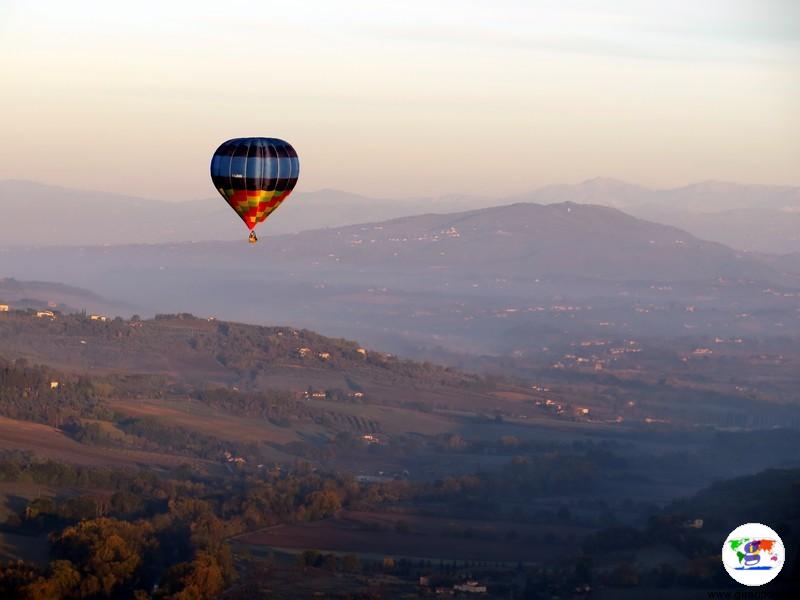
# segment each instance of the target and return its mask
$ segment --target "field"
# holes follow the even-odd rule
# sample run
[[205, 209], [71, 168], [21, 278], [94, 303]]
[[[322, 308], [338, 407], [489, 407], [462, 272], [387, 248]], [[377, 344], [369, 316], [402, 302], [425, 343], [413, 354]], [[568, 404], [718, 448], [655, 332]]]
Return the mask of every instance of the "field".
[[307, 549], [343, 553], [351, 553], [374, 557], [389, 556], [444, 560], [506, 562], [530, 562], [546, 560], [559, 551], [566, 553], [575, 551], [577, 541], [592, 530], [575, 526], [551, 526], [487, 520], [473, 520], [374, 512], [361, 512], [344, 510], [332, 518], [309, 523], [283, 524], [235, 538], [239, 545], [301, 551]]
[[[247, 581], [257, 581], [261, 583], [259, 593], [253, 593], [243, 597], [278, 598], [285, 600], [305, 600], [312, 598], [418, 598], [419, 589], [415, 581], [410, 581], [406, 578], [381, 573], [361, 574], [306, 567], [302, 569], [295, 568], [293, 557], [289, 557], [283, 564], [270, 564], [266, 561], [255, 562], [247, 565]], [[251, 593], [249, 588], [246, 593]]]
[[282, 444], [300, 440], [300, 438], [293, 429], [275, 426], [263, 418], [242, 418], [212, 410], [198, 402], [189, 400], [177, 402], [172, 402], [161, 400], [115, 400], [109, 401], [109, 405], [123, 414], [139, 417], [155, 417], [163, 422], [223, 438], [244, 441], [261, 442], [265, 441]]
[[121, 466], [156, 466], [168, 468], [187, 463], [195, 463], [200, 461], [183, 457], [143, 451], [112, 449], [81, 444], [71, 439], [60, 430], [46, 425], [0, 417], [0, 449], [28, 451], [34, 452], [39, 456], [79, 465], [92, 466], [114, 465]]
[[316, 400], [309, 400], [306, 404], [321, 411], [330, 410], [343, 414], [359, 416], [380, 423], [382, 431], [391, 435], [412, 433], [426, 435], [435, 435], [453, 431], [457, 424], [448, 416], [438, 413], [428, 413], [396, 407], [370, 404], [347, 404]]

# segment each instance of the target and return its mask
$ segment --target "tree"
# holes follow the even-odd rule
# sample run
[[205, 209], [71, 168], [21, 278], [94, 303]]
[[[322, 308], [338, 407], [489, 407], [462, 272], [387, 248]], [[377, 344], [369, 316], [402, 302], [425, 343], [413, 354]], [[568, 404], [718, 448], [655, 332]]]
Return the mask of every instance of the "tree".
[[360, 569], [360, 562], [357, 555], [353, 554], [346, 554], [342, 559], [342, 570], [350, 572], [358, 572]]
[[340, 509], [342, 505], [340, 497], [336, 490], [313, 491], [308, 497], [306, 501], [307, 507], [307, 511], [306, 515], [309, 520], [314, 520], [330, 516]]
[[192, 562], [180, 563], [171, 568], [167, 575], [164, 587], [169, 591], [167, 597], [171, 600], [205, 600], [213, 598], [221, 593], [225, 585], [225, 576], [216, 556], [206, 551], [200, 551]]
[[108, 518], [100, 518], [81, 522], [64, 530], [53, 539], [53, 548], [55, 555], [69, 561], [76, 565], [81, 577], [80, 590], [83, 595], [103, 594], [110, 595], [117, 587], [135, 583], [143, 562], [143, 557], [152, 553], [158, 547], [154, 537], [152, 525], [146, 522], [130, 523]]
[[31, 600], [58, 600], [73, 594], [80, 584], [82, 576], [70, 561], [56, 560], [50, 564], [48, 577], [43, 577], [32, 583], [22, 588], [22, 597]]

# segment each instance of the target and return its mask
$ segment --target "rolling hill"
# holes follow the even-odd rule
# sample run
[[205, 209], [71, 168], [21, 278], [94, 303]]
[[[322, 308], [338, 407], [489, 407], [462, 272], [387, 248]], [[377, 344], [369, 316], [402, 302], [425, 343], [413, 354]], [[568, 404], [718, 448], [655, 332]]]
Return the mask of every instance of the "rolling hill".
[[[322, 399], [361, 403], [365, 401], [388, 406], [421, 405], [478, 412], [502, 407], [512, 411], [519, 400], [509, 401], [490, 393], [505, 387], [484, 380], [479, 376], [436, 365], [399, 359], [392, 355], [360, 347], [356, 342], [323, 336], [312, 331], [281, 327], [264, 327], [199, 318], [186, 313], [159, 316], [150, 320], [94, 321], [80, 314], [56, 314], [55, 318], [38, 318], [32, 311], [13, 311], [0, 315], [0, 363], [21, 358], [32, 364], [47, 365], [67, 374], [110, 377], [119, 393], [145, 399], [159, 399], [174, 385], [185, 394], [187, 390], [220, 387], [245, 392], [285, 391], [299, 396], [310, 390], [323, 391]], [[534, 397], [524, 388], [505, 384], [523, 397]]]
[[800, 207], [787, 207], [780, 208], [744, 208], [708, 213], [675, 211], [667, 208], [649, 207], [639, 207], [631, 209], [632, 213], [644, 218], [673, 225], [691, 232], [704, 239], [711, 239], [741, 250], [779, 254], [800, 252]]
[[800, 188], [788, 186], [746, 185], [727, 182], [708, 181], [671, 189], [651, 189], [608, 178], [596, 178], [579, 184], [550, 186], [504, 200], [542, 203], [547, 204], [567, 201], [616, 207], [640, 218], [681, 228], [702, 239], [719, 242], [740, 250], [759, 252], [784, 253], [800, 251]]
[[21, 281], [11, 278], [2, 278], [0, 282], [0, 303], [19, 309], [34, 308], [32, 309], [48, 308], [68, 312], [84, 311], [116, 315], [130, 314], [136, 308], [122, 303], [110, 301], [92, 292], [79, 288], [58, 283], [33, 281]]
[[[368, 224], [266, 237], [254, 247], [241, 241], [145, 245], [48, 248], [3, 248], [0, 252], [4, 275], [25, 279], [52, 280], [89, 289], [120, 303], [141, 307], [140, 314], [189, 311], [197, 314], [263, 324], [289, 324], [356, 339], [400, 353], [420, 345], [458, 348], [464, 351], [497, 351], [493, 341], [505, 333], [496, 316], [537, 318], [544, 306], [594, 304], [593, 325], [574, 319], [574, 326], [590, 331], [606, 322], [618, 322], [631, 333], [670, 335], [685, 327], [685, 313], [674, 308], [689, 303], [708, 310], [710, 315], [734, 315], [754, 310], [793, 310], [794, 289], [800, 287], [795, 261], [740, 252], [716, 243], [703, 241], [679, 229], [638, 219], [612, 208], [572, 203], [545, 205], [522, 203], [458, 213], [421, 215]], [[631, 329], [631, 321], [620, 314], [648, 302], [664, 303], [672, 311]], [[787, 289], [785, 294], [765, 296], [764, 289]], [[719, 335], [730, 335], [733, 330], [721, 329]], [[552, 328], [555, 322], [550, 320], [540, 326]], [[600, 313], [601, 305], [612, 312]]]
[[521, 203], [457, 213], [420, 215], [381, 222], [302, 232], [297, 234], [265, 237], [259, 245], [251, 248], [240, 242], [206, 242], [173, 244], [59, 248], [56, 252], [33, 248], [0, 250], [10, 272], [63, 273], [67, 279], [75, 279], [69, 273], [113, 268], [144, 269], [148, 267], [222, 269], [233, 271], [264, 271], [296, 266], [343, 268], [374, 268], [390, 272], [447, 270], [463, 277], [492, 274], [527, 279], [534, 277], [592, 278], [601, 280], [696, 281], [722, 277], [774, 281], [792, 280], [791, 276], [773, 269], [760, 256], [739, 252], [720, 244], [701, 240], [680, 229], [638, 219], [616, 209], [568, 202], [548, 205]]
[[[741, 250], [782, 253], [799, 251], [800, 188], [785, 186], [744, 185], [722, 182], [704, 182], [671, 189], [652, 189], [608, 178], [596, 178], [577, 184], [551, 185], [510, 197], [494, 198], [460, 195], [398, 199], [372, 198], [336, 190], [295, 193], [271, 219], [263, 234], [271, 235], [373, 222], [428, 213], [448, 213], [518, 203], [556, 204], [567, 202], [608, 206], [624, 210], [638, 217], [682, 228], [701, 238], [719, 242]], [[152, 244], [195, 241], [241, 239], [243, 227], [219, 198], [213, 197], [188, 202], [168, 202], [10, 180], [0, 182], [0, 203], [5, 218], [0, 221], [0, 246], [45, 246], [119, 244]], [[44, 223], [32, 206], [47, 206], [48, 218]]]
[[289, 261], [305, 260], [335, 262], [352, 266], [418, 271], [434, 269], [454, 272], [463, 277], [495, 275], [525, 279], [533, 277], [565, 277], [616, 280], [690, 281], [726, 277], [772, 280], [783, 276], [773, 271], [760, 260], [718, 244], [701, 240], [676, 228], [637, 219], [612, 208], [571, 203], [544, 205], [520, 203], [454, 214], [407, 217], [376, 224], [352, 226], [329, 231], [304, 232], [295, 236], [270, 239], [265, 243], [265, 251]]

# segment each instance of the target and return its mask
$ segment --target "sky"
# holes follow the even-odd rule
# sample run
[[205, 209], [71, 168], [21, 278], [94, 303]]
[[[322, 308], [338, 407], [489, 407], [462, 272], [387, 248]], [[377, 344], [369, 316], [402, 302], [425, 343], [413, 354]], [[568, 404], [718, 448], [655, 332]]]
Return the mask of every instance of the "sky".
[[298, 191], [334, 188], [375, 196], [402, 197], [455, 194], [511, 195], [552, 183], [570, 183], [602, 175], [654, 187], [671, 187], [709, 179], [800, 186], [800, 1], [787, 0], [417, 0], [171, 1], [0, 0], [0, 179], [18, 179], [171, 200], [186, 200], [215, 195], [207, 172], [211, 154], [223, 140], [258, 135], [287, 139], [302, 159]]

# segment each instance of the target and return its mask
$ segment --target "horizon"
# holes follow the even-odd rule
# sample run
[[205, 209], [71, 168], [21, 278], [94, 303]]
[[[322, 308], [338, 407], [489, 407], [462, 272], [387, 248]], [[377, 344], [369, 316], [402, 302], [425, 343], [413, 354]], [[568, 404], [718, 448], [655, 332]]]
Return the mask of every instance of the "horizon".
[[[545, 183], [527, 188], [522, 191], [504, 195], [472, 194], [456, 191], [447, 192], [428, 196], [372, 196], [348, 189], [326, 186], [294, 192], [288, 202], [292, 202], [297, 195], [316, 195], [326, 193], [341, 193], [370, 200], [387, 201], [414, 201], [424, 199], [439, 200], [462, 197], [466, 198], [503, 201], [507, 200], [522, 201], [519, 197], [553, 188], [565, 187], [565, 188], [586, 186], [591, 184], [600, 183], [636, 188], [649, 192], [678, 191], [703, 186], [721, 185], [749, 188], [784, 189], [800, 189], [800, 185], [713, 179], [698, 179], [667, 186], [654, 186], [618, 178], [599, 175], [573, 182], [565, 181]], [[213, 191], [204, 196], [181, 199], [172, 199], [128, 194], [113, 190], [83, 187], [76, 187], [30, 179], [9, 177], [11, 178], [0, 178], [0, 183], [18, 183], [57, 188], [74, 192], [126, 196], [146, 201], [176, 203], [187, 203], [211, 200], [223, 202]]]

